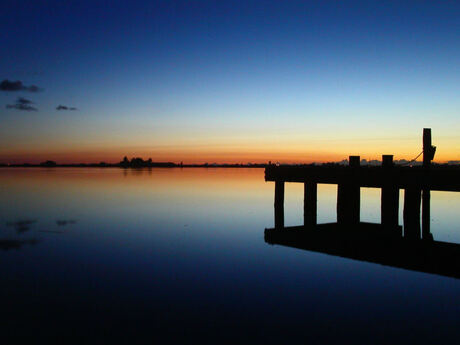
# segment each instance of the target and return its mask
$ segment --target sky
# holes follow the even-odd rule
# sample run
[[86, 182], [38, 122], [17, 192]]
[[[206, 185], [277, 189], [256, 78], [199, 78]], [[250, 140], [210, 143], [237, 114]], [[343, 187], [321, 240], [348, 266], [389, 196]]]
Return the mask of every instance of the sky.
[[90, 1], [19, 1], [3, 0], [0, 7], [0, 163], [36, 163], [49, 159], [62, 163], [119, 162], [125, 155], [184, 163], [225, 162], [314, 162], [339, 161], [353, 154], [368, 159], [380, 159], [382, 154], [393, 154], [396, 159], [413, 159], [422, 150], [422, 128], [432, 128], [433, 144], [438, 147], [434, 161], [460, 160], [460, 1]]

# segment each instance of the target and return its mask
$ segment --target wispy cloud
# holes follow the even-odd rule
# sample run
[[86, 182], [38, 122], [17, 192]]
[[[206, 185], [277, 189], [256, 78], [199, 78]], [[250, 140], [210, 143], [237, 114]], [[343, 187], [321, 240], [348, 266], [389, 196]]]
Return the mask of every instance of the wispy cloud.
[[40, 241], [37, 239], [20, 240], [6, 239], [0, 239], [0, 250], [7, 251], [13, 249], [17, 249], [15, 250], [21, 249], [22, 245], [29, 244], [34, 245], [38, 243]]
[[6, 226], [10, 226], [15, 228], [14, 229], [18, 232], [16, 233], [21, 233], [25, 232], [29, 230], [31, 225], [37, 222], [37, 220], [27, 219], [25, 220], [20, 220], [13, 222], [8, 222], [7, 221]]
[[65, 110], [74, 111], [78, 109], [75, 107], [70, 107], [62, 105], [58, 105], [56, 108], [56, 110], [60, 111], [61, 110]]
[[35, 85], [33, 85], [27, 86], [22, 83], [22, 81], [11, 81], [7, 79], [4, 79], [0, 84], [0, 91], [20, 91], [37, 92], [42, 91], [42, 89]]
[[32, 101], [22, 97], [18, 97], [15, 104], [10, 104], [6, 105], [6, 108], [9, 109], [15, 109], [25, 111], [37, 111], [39, 110], [30, 104], [35, 104]]
[[76, 224], [77, 221], [75, 220], [57, 220], [56, 223], [59, 226], [65, 226], [71, 224]]

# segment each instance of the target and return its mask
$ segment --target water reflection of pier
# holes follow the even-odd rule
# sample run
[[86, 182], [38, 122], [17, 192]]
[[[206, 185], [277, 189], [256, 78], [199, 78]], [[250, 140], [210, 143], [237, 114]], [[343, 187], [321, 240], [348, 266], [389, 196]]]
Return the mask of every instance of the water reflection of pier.
[[275, 181], [275, 228], [279, 229], [284, 228], [284, 187], [286, 182], [304, 183], [304, 227], [313, 227], [317, 226], [317, 184], [338, 184], [337, 201], [337, 224], [348, 227], [352, 227], [360, 224], [360, 187], [372, 187], [381, 189], [381, 228], [388, 232], [403, 233], [398, 220], [399, 210], [399, 190], [404, 188], [404, 204], [403, 215], [404, 237], [415, 239], [421, 238], [429, 240], [433, 238], [430, 232], [430, 190], [460, 192], [460, 169], [449, 167], [436, 167], [431, 165], [435, 150], [431, 143], [431, 129], [424, 129], [423, 138], [423, 166], [413, 167], [394, 166], [392, 155], [382, 155], [382, 167], [360, 166], [360, 156], [349, 156], [349, 166], [330, 165], [322, 166], [278, 166], [270, 165], [265, 170], [265, 181]]
[[390, 234], [379, 224], [360, 223], [352, 228], [345, 227], [333, 222], [333, 224], [323, 224], [307, 228], [303, 226], [293, 227], [288, 227], [281, 229], [265, 229], [265, 241], [270, 244], [275, 244], [322, 253], [395, 267], [457, 278], [460, 278], [460, 244], [418, 239], [419, 240], [409, 239], [396, 234]]

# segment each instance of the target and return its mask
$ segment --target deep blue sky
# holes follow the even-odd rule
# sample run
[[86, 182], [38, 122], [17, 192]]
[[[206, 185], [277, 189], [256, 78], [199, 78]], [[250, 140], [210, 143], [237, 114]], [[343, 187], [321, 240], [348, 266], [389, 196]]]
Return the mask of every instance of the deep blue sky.
[[[42, 92], [0, 92], [0, 161], [30, 158], [39, 160], [46, 156], [61, 160], [110, 160], [124, 153], [187, 161], [276, 159], [304, 161], [339, 158], [350, 153], [376, 159], [382, 153], [393, 153], [404, 158], [418, 154], [422, 127], [432, 127], [434, 140], [438, 139], [438, 154], [445, 159], [460, 159], [459, 81], [460, 77], [460, 2], [394, 1], [343, 2], [249, 1], [164, 1], [160, 2], [118, 1], [3, 1], [0, 7], [1, 51], [0, 78], [41, 86]], [[7, 107], [19, 97], [30, 99], [38, 110], [29, 112]], [[58, 104], [76, 107], [78, 111], [56, 111]]]

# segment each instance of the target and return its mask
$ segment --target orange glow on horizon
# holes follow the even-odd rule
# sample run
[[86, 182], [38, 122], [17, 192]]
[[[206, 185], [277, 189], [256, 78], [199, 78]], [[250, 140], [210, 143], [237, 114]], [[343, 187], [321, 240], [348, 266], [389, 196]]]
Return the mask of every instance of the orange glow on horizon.
[[[125, 146], [116, 145], [107, 142], [98, 145], [87, 142], [80, 144], [76, 143], [57, 145], [49, 145], [45, 143], [38, 143], [33, 147], [0, 148], [0, 163], [10, 163], [14, 164], [29, 163], [35, 164], [48, 160], [53, 160], [61, 164], [72, 163], [119, 163], [125, 155], [129, 158], [138, 157], [145, 159], [151, 158], [155, 162], [168, 162], [189, 164], [218, 163], [265, 163], [269, 162], [292, 163], [312, 163], [335, 162], [347, 159], [349, 155], [358, 155], [367, 160], [381, 160], [382, 154], [393, 154], [395, 160], [411, 160], [420, 153], [422, 145], [421, 138], [413, 137], [402, 140], [359, 138], [352, 139], [342, 138], [331, 139], [299, 138], [291, 138], [272, 140], [262, 138], [242, 140], [229, 139], [225, 143], [220, 140], [185, 142], [180, 142], [176, 144], [150, 144], [136, 145], [133, 141]], [[460, 142], [455, 137], [434, 137], [433, 142], [437, 147], [435, 162], [444, 162], [456, 160], [460, 160]]]
[[[96, 163], [102, 162], [111, 163], [119, 163], [125, 155], [130, 159], [134, 157], [140, 157], [144, 159], [152, 158], [153, 162], [168, 162], [190, 164], [216, 163], [218, 164], [227, 163], [231, 164], [242, 163], [260, 163], [275, 162], [291, 164], [304, 163], [308, 164], [313, 163], [337, 162], [346, 159], [351, 155], [360, 155], [361, 159], [372, 160], [381, 160], [381, 154], [393, 154], [395, 153], [387, 150], [379, 154], [371, 152], [361, 152], [357, 151], [345, 152], [320, 152], [314, 153], [290, 151], [287, 150], [270, 152], [255, 152], [251, 151], [241, 152], [204, 152], [159, 152], [130, 149], [132, 150], [120, 151], [70, 152], [43, 152], [31, 153], [23, 152], [3, 154], [0, 155], [0, 163], [18, 164], [27, 163], [36, 164], [48, 160], [53, 160], [61, 164]], [[437, 152], [434, 161], [439, 163], [443, 163], [449, 161], [460, 160], [459, 154]], [[410, 160], [417, 155], [409, 151], [404, 154], [394, 155], [395, 160], [405, 159]], [[416, 160], [421, 161], [421, 156]]]

